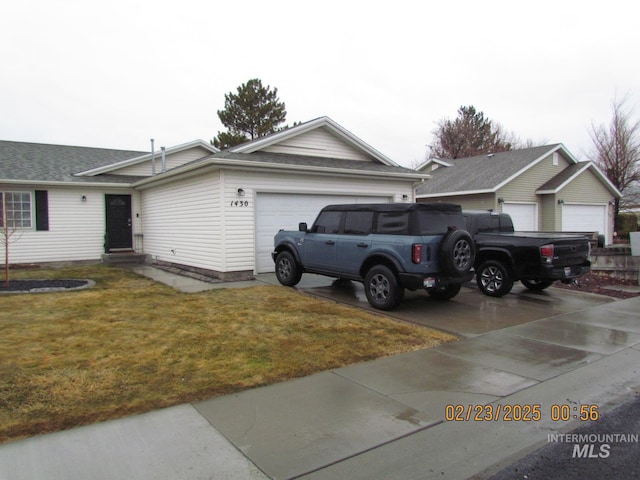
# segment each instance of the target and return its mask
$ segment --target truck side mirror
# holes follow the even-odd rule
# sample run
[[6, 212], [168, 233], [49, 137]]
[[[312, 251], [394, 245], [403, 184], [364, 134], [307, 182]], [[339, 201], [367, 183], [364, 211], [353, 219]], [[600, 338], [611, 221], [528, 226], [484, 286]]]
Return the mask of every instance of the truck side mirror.
[[299, 225], [298, 230], [301, 232], [308, 232], [308, 228], [307, 223], [303, 222], [302, 221]]

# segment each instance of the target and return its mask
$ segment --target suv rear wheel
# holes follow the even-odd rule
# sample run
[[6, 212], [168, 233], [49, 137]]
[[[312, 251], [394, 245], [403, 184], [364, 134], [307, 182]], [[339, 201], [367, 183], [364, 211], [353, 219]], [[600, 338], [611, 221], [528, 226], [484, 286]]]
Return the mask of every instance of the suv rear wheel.
[[287, 251], [282, 251], [277, 255], [275, 263], [275, 271], [277, 279], [282, 285], [289, 286], [293, 286], [300, 282], [302, 272], [291, 253]]
[[404, 293], [404, 288], [398, 284], [396, 277], [392, 271], [387, 267], [383, 265], [376, 265], [366, 273], [364, 285], [367, 298], [372, 307], [382, 310], [392, 310], [401, 300]]

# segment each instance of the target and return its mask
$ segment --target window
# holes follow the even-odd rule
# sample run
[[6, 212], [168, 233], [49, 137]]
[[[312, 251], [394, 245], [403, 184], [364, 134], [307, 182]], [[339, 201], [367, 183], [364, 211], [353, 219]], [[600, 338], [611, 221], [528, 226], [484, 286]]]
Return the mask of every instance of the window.
[[326, 212], [322, 212], [315, 224], [313, 231], [316, 233], [323, 233], [334, 234], [338, 233], [341, 217], [341, 212], [333, 211], [328, 211]]
[[353, 212], [346, 212], [344, 231], [345, 234], [356, 235], [368, 235], [371, 231], [373, 216], [373, 211], [355, 211]]
[[404, 235], [409, 233], [409, 212], [380, 212], [377, 217], [376, 232], [382, 234], [392, 234]]
[[[32, 228], [32, 200], [30, 192], [0, 192], [0, 226], [4, 227], [4, 220], [6, 217], [7, 225], [10, 229], [20, 228]], [[2, 211], [6, 205], [6, 212]]]

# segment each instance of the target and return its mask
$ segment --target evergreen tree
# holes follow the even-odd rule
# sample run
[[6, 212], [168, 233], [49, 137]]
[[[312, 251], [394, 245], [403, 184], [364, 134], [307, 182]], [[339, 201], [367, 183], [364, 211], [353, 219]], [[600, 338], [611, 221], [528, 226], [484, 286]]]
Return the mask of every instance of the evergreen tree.
[[217, 148], [222, 150], [275, 132], [280, 130], [279, 125], [285, 122], [286, 116], [285, 104], [278, 99], [277, 88], [264, 87], [260, 79], [252, 79], [237, 88], [237, 93], [231, 92], [225, 95], [225, 109], [217, 111], [218, 116], [223, 125], [227, 128], [228, 132], [218, 132], [217, 137], [210, 142]]

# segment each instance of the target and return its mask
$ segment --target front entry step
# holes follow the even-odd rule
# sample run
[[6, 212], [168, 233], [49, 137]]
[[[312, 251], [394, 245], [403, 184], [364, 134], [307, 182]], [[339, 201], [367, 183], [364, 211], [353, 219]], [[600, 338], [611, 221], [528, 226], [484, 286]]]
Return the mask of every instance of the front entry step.
[[130, 251], [123, 251], [121, 252], [113, 252], [101, 255], [102, 263], [111, 265], [134, 264], [143, 264], [148, 263], [148, 259], [149, 255]]

